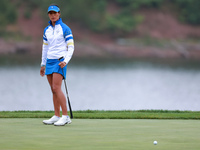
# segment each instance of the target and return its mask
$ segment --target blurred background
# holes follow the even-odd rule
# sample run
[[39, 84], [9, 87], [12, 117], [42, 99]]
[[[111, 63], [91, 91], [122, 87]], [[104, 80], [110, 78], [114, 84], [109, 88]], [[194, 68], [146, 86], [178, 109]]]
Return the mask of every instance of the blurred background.
[[48, 20], [47, 9], [50, 4], [55, 3], [60, 6], [62, 19], [72, 30], [75, 42], [75, 49], [73, 57], [68, 66], [67, 77], [67, 82], [71, 103], [73, 110], [130, 110], [153, 109], [176, 110], [185, 110], [200, 111], [200, 105], [200, 13], [199, 8], [200, 4], [200, 0], [69, 0], [65, 1], [57, 0], [1, 0], [0, 11], [0, 102], [0, 111], [9, 110], [9, 111], [20, 110], [53, 110], [52, 95], [46, 77], [42, 78], [39, 74], [42, 49], [42, 38], [44, 29], [48, 24]]

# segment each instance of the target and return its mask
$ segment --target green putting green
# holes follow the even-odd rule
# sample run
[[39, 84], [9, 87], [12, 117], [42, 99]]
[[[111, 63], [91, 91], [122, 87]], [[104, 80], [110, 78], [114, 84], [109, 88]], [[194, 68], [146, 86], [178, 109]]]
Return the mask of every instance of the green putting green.
[[[72, 124], [59, 127], [51, 125], [42, 125], [42, 118], [13, 118], [15, 119], [8, 118], [0, 119], [0, 150], [46, 150], [44, 149], [52, 150], [100, 150], [108, 150], [112, 149], [115, 150], [159, 150], [180, 150], [187, 149], [196, 150], [200, 148], [200, 120], [171, 120], [133, 119], [73, 119]], [[156, 145], [152, 144], [155, 140], [159, 143]]]

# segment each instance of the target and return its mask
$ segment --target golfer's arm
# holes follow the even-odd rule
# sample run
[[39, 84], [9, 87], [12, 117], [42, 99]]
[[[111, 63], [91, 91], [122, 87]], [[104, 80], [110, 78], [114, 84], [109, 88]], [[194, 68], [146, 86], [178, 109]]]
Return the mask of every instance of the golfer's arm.
[[64, 61], [67, 63], [65, 64], [68, 64], [73, 54], [74, 50], [74, 43], [73, 39], [71, 39], [67, 41], [67, 54]]
[[45, 66], [46, 65], [47, 53], [48, 49], [48, 45], [47, 41], [43, 40], [42, 53], [42, 57], [41, 66]]

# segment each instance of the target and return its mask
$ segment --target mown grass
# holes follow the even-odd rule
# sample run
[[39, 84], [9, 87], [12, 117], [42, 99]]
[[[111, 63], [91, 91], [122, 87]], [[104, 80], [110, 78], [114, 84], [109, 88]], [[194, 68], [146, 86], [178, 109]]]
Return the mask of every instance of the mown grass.
[[[85, 111], [75, 111], [73, 112], [74, 118], [79, 119], [195, 119], [199, 120], [200, 118], [200, 111], [181, 111], [177, 110], [173, 111], [167, 110], [148, 110], [128, 111], [129, 110], [121, 111], [105, 111], [91, 110], [87, 110]], [[54, 113], [53, 111], [0, 111], [0, 118], [48, 118], [55, 114]]]
[[[49, 125], [44, 125], [41, 121], [45, 118], [0, 118], [0, 150], [67, 150], [136, 150], [184, 150], [199, 150], [200, 146], [200, 133], [199, 126], [200, 120], [178, 120], [174, 119], [169, 120], [153, 119], [73, 119], [71, 124], [60, 127]], [[157, 145], [152, 144], [154, 140], [158, 141]]]

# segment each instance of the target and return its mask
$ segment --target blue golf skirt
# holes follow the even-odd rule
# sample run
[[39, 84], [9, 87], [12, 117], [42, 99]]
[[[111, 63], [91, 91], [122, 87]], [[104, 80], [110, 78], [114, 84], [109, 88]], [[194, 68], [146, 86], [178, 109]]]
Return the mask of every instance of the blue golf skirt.
[[45, 75], [49, 75], [54, 73], [58, 73], [62, 75], [64, 79], [66, 79], [66, 75], [67, 65], [63, 68], [62, 68], [58, 65], [60, 62], [61, 61], [65, 60], [63, 59], [65, 58], [61, 59], [60, 61], [57, 59], [47, 59], [46, 66]]

